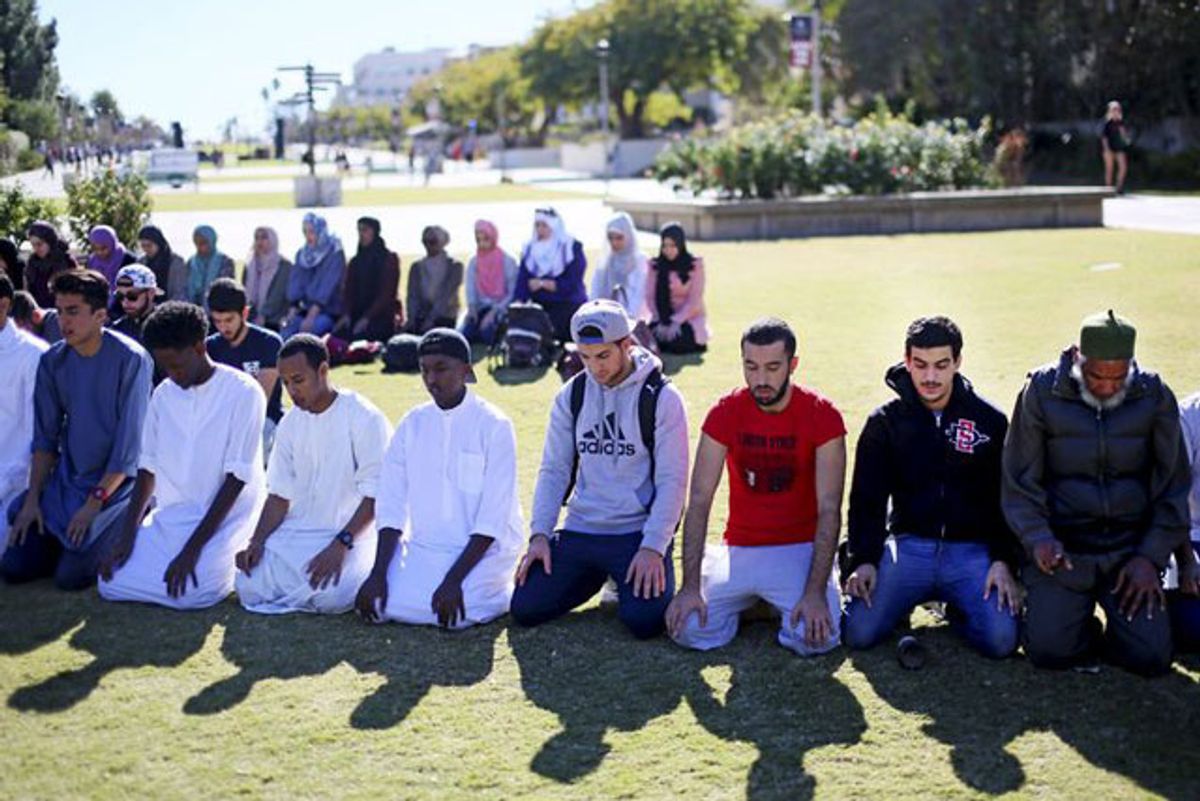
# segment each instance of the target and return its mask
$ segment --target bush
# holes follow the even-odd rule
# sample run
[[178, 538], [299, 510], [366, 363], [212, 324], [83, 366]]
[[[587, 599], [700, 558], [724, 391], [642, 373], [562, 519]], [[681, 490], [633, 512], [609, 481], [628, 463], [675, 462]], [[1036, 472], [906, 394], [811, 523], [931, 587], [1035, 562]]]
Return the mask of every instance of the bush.
[[108, 225], [114, 228], [120, 241], [127, 244], [135, 242], [140, 228], [148, 222], [151, 204], [146, 181], [135, 172], [120, 176], [110, 169], [90, 179], [76, 181], [67, 185], [67, 211], [69, 228], [77, 241], [84, 242], [91, 228], [98, 225]]
[[24, 239], [29, 224], [38, 219], [53, 221], [58, 217], [58, 208], [52, 201], [29, 196], [20, 184], [15, 184], [0, 190], [0, 237], [7, 237], [18, 243]]
[[696, 192], [717, 189], [723, 196], [766, 199], [825, 193], [879, 195], [901, 192], [941, 190], [983, 186], [992, 182], [983, 152], [989, 129], [988, 120], [973, 130], [962, 120], [917, 126], [904, 117], [880, 110], [847, 127], [829, 125], [818, 118], [794, 113], [740, 126], [717, 140], [683, 140], [659, 156], [654, 171], [659, 180], [678, 181]]
[[38, 169], [44, 167], [45, 162], [45, 158], [43, 154], [35, 150], [26, 149], [18, 152], [16, 160], [16, 168], [18, 172], [23, 172]]

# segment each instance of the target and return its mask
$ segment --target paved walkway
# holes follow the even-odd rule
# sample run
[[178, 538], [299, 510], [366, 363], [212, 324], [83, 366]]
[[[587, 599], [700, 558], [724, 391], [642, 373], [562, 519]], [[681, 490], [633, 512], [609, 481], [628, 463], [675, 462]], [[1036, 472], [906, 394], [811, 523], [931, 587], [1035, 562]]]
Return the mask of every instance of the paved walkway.
[[1105, 227], [1200, 235], [1200, 197], [1186, 197], [1134, 195], [1104, 201], [1104, 220]]

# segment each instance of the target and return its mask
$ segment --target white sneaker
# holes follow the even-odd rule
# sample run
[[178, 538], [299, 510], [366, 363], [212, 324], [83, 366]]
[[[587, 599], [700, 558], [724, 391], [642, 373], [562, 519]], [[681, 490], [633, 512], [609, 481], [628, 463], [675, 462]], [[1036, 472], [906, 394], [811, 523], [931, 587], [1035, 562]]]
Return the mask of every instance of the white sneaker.
[[615, 580], [610, 577], [601, 589], [599, 602], [601, 607], [614, 607], [618, 605], [619, 596], [617, 586]]

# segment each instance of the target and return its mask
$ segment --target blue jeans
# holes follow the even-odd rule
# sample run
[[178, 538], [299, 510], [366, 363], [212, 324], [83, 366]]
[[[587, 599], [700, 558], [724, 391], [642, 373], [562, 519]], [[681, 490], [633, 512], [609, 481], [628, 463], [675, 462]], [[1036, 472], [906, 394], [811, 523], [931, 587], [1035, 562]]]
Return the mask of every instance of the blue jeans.
[[1014, 651], [1018, 642], [1018, 619], [1013, 612], [998, 610], [995, 592], [987, 602], [983, 598], [986, 576], [992, 561], [986, 546], [980, 543], [941, 541], [910, 536], [902, 536], [889, 541], [880, 562], [871, 608], [860, 598], [853, 598], [846, 608], [843, 626], [843, 640], [848, 647], [858, 649], [870, 648], [890, 635], [917, 605], [929, 601], [944, 601], [949, 607], [951, 624], [979, 653], [992, 658], [1004, 658]]
[[585, 603], [600, 591], [607, 578], [612, 577], [618, 586], [618, 617], [637, 639], [653, 638], [663, 632], [665, 611], [674, 594], [674, 571], [670, 546], [664, 558], [666, 591], [656, 599], [635, 598], [632, 585], [625, 581], [629, 565], [641, 546], [642, 534], [597, 535], [563, 531], [551, 541], [551, 573], [547, 575], [540, 561], [530, 569], [524, 585], [515, 588], [510, 610], [515, 621], [522, 626], [534, 626], [552, 620]]
[[[1200, 652], [1200, 598], [1183, 594], [1176, 590], [1167, 593], [1169, 610], [1172, 626], [1172, 636], [1176, 650], [1180, 652]], [[1200, 556], [1200, 544], [1193, 542], [1193, 547]]]
[[[335, 318], [325, 313], [320, 313], [315, 319], [312, 330], [309, 333], [319, 337], [329, 333], [332, 331], [336, 322]], [[281, 338], [285, 340], [299, 332], [304, 318], [303, 316], [299, 316], [292, 319], [283, 329], [281, 333]]]

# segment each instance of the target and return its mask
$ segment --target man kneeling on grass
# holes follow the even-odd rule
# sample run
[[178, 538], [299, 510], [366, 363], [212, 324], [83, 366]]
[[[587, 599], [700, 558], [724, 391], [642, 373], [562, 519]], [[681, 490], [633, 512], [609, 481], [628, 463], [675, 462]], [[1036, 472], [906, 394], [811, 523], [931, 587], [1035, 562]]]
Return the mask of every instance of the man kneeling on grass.
[[291, 612], [342, 613], [351, 610], [358, 590], [372, 566], [376, 546], [375, 501], [383, 455], [391, 432], [387, 419], [373, 404], [354, 392], [336, 388], [329, 381], [329, 355], [324, 342], [310, 334], [296, 334], [284, 344], [278, 360], [280, 374], [294, 406], [279, 423], [267, 474], [268, 497], [248, 548], [237, 555], [236, 591], [244, 608], [269, 615]]
[[[179, 609], [205, 608], [220, 602], [234, 589], [234, 555], [244, 547], [263, 499], [262, 426], [266, 400], [253, 377], [211, 361], [206, 350], [207, 316], [201, 307], [173, 300], [157, 309], [144, 324], [143, 341], [168, 379], [159, 385], [151, 399], [144, 426], [138, 474], [122, 530], [100, 567], [100, 595], [107, 600], [149, 602]], [[153, 498], [157, 507], [146, 515]]]
[[[742, 337], [743, 371], [747, 386], [727, 394], [708, 412], [699, 441], [684, 534], [684, 585], [666, 613], [671, 637], [682, 646], [706, 651], [726, 645], [736, 636], [740, 613], [764, 599], [782, 616], [777, 642], [805, 657], [833, 650], [839, 644], [839, 592], [831, 574], [839, 531], [845, 468], [845, 429], [841, 414], [828, 399], [791, 381], [798, 364], [795, 335], [785, 321], [767, 318], [752, 325]], [[705, 549], [705, 539], [713, 497], [727, 465], [730, 481], [729, 516], [723, 546]]]
[[512, 422], [498, 409], [469, 390], [466, 385], [475, 381], [467, 340], [454, 329], [434, 328], [424, 335], [417, 346], [421, 375], [433, 402], [413, 408], [399, 423], [384, 458], [377, 495], [378, 543], [374, 567], [358, 593], [355, 607], [365, 619], [458, 628], [488, 622], [508, 612], [513, 586], [513, 572], [524, 528], [517, 498], [516, 438]]

